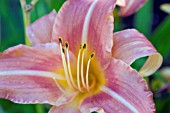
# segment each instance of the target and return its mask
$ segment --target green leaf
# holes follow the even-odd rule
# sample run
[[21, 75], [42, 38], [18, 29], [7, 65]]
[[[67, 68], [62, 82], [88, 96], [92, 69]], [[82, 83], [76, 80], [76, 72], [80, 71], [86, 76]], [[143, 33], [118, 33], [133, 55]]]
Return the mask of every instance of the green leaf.
[[60, 8], [65, 1], [66, 0], [57, 0], [57, 3], [56, 0], [50, 0], [51, 2], [51, 7], [55, 9], [56, 9], [57, 13], [58, 12]]
[[44, 109], [44, 105], [38, 104], [35, 105], [36, 109], [36, 112], [39, 113], [45, 113]]
[[152, 36], [151, 41], [152, 43], [162, 55], [165, 60], [168, 56], [170, 52], [170, 16], [167, 16], [161, 24], [157, 27]]
[[135, 14], [134, 21], [134, 27], [144, 34], [145, 36], [149, 37], [151, 32], [152, 18], [152, 4], [153, 4], [152, 0], [148, 0], [148, 2]]

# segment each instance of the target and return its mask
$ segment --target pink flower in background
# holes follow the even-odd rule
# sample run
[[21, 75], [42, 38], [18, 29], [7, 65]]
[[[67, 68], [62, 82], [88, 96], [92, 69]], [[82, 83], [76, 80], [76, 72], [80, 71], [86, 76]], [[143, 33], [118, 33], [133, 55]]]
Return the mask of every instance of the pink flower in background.
[[[156, 111], [152, 98], [152, 94], [149, 90], [142, 76], [148, 76], [154, 73], [160, 66], [162, 62], [162, 58], [161, 56], [147, 39], [135, 29], [130, 29], [118, 32], [113, 34], [113, 21], [112, 12], [117, 2], [116, 0], [68, 0], [61, 8], [57, 15], [54, 11], [38, 20], [32, 24], [27, 28], [27, 33], [33, 46], [32, 48], [24, 45], [19, 45], [8, 49], [0, 54], [0, 98], [5, 98], [17, 103], [22, 103], [26, 104], [31, 103], [47, 103], [53, 105], [49, 113], [75, 113], [84, 112], [86, 113], [94, 111], [103, 111], [107, 113], [118, 112], [124, 112], [129, 113], [133, 112], [148, 113]], [[137, 59], [145, 56], [150, 56], [139, 72], [136, 71], [129, 66]]]
[[117, 5], [121, 7], [120, 12], [120, 16], [128, 16], [132, 14], [136, 11], [142, 6], [144, 6], [142, 5], [148, 1], [146, 0], [117, 0]]

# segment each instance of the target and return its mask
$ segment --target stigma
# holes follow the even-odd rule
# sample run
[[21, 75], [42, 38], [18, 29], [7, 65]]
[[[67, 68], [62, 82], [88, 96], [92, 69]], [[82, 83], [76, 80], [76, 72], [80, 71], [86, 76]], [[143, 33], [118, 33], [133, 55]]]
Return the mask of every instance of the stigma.
[[[71, 89], [76, 90], [77, 90], [83, 93], [86, 92], [90, 92], [90, 89], [94, 86], [95, 82], [95, 79], [92, 78], [94, 77], [91, 77], [93, 80], [92, 82], [89, 82], [89, 72], [90, 64], [95, 55], [93, 51], [93, 53], [90, 54], [92, 55], [87, 56], [87, 44], [85, 43], [81, 45], [80, 44], [80, 48], [78, 52], [77, 58], [76, 73], [72, 73], [70, 61], [69, 52], [69, 43], [67, 42], [66, 41], [64, 45], [61, 37], [58, 38], [59, 41], [60, 49], [62, 60], [64, 71], [65, 77], [68, 85]], [[88, 59], [86, 62], [85, 57], [88, 57]], [[72, 75], [75, 74], [77, 75]]]

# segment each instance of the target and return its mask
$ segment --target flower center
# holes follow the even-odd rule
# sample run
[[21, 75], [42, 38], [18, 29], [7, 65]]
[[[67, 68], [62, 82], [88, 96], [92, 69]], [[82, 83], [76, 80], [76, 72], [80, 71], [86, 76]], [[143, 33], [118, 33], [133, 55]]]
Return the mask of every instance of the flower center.
[[[100, 84], [99, 80], [94, 72], [93, 73], [90, 69], [91, 66], [94, 67], [95, 65], [93, 66], [90, 64], [93, 64], [94, 52], [89, 55], [87, 53], [87, 44], [85, 43], [82, 45], [80, 45], [80, 50], [79, 48], [77, 59], [77, 63], [76, 67], [70, 65], [69, 48], [69, 43], [67, 42], [65, 43], [65, 47], [61, 46], [63, 45], [62, 39], [63, 38], [59, 37], [59, 41], [61, 54], [62, 60], [64, 70], [65, 78], [66, 76], [66, 81], [68, 85], [71, 89], [81, 91], [79, 92], [83, 93], [89, 92], [97, 88], [97, 84]], [[96, 71], [98, 71], [97, 69]]]

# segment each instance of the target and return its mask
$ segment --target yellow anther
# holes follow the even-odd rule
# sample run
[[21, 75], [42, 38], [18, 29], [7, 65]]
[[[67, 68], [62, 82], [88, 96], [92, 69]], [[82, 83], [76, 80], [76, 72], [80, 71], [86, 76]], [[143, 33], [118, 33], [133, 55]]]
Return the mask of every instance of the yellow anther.
[[90, 57], [92, 59], [94, 57], [95, 53], [93, 52]]
[[66, 49], [67, 48], [69, 48], [69, 46], [68, 42], [65, 42]]
[[87, 46], [85, 42], [83, 45], [83, 49], [86, 49]]
[[59, 43], [63, 44], [62, 43], [62, 37], [57, 38], [59, 39]]

